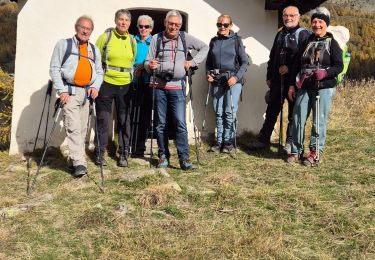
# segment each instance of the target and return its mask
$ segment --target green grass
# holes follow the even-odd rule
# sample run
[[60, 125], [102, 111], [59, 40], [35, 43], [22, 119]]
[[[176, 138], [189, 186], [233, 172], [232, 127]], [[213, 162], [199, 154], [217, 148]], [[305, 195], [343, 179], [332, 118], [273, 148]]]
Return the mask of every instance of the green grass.
[[[41, 170], [44, 177], [39, 180], [31, 196], [26, 196], [26, 163], [17, 157], [10, 157], [4, 152], [0, 154], [0, 210], [28, 202], [45, 194], [51, 194], [54, 198], [14, 215], [0, 218], [0, 259], [212, 259], [255, 259], [375, 259], [375, 132], [375, 82], [362, 83], [351, 83], [350, 87], [340, 88], [335, 99], [328, 128], [327, 145], [322, 164], [315, 168], [307, 168], [301, 165], [290, 166], [277, 156], [276, 146], [265, 152], [249, 153], [240, 147], [237, 159], [221, 154], [208, 154], [204, 153], [206, 146], [201, 148], [203, 164], [199, 169], [189, 172], [180, 172], [174, 150], [172, 164], [175, 168], [167, 168], [170, 178], [159, 175], [146, 176], [133, 182], [121, 179], [130, 169], [118, 169], [110, 158], [106, 174], [105, 193], [101, 193], [93, 180], [100, 182], [100, 173], [93, 163], [89, 163], [91, 178], [73, 179], [68, 175], [61, 157], [50, 156], [49, 164]], [[182, 191], [177, 191], [164, 185], [173, 181], [178, 183]], [[244, 144], [253, 139], [252, 135], [243, 135], [238, 143]], [[131, 168], [144, 169], [148, 167], [131, 162]], [[18, 166], [14, 172], [4, 171], [10, 165]], [[119, 205], [127, 205], [127, 212], [119, 211]], [[194, 159], [194, 148], [190, 155]]]

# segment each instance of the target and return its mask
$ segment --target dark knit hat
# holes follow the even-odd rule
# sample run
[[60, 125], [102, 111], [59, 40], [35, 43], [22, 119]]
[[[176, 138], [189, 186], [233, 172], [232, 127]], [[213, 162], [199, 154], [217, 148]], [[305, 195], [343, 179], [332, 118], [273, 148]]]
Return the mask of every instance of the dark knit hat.
[[330, 23], [330, 18], [329, 16], [322, 13], [314, 13], [311, 17], [311, 22], [316, 18], [323, 20], [324, 20], [327, 26], [328, 27]]

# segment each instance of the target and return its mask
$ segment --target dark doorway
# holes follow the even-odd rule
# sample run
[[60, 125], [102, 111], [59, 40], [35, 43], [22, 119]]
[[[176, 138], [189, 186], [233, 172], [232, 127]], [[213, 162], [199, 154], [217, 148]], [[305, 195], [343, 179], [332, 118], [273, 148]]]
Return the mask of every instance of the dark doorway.
[[[134, 35], [138, 34], [137, 23], [138, 17], [142, 15], [149, 15], [154, 21], [154, 27], [152, 33], [153, 34], [155, 34], [159, 32], [164, 31], [165, 27], [164, 26], [164, 20], [166, 15], [169, 10], [160, 10], [140, 9], [129, 9], [130, 12], [132, 16], [132, 20], [131, 25], [129, 29], [129, 32]], [[180, 11], [181, 15], [183, 18], [183, 22], [182, 26], [180, 30], [183, 31], [187, 31], [187, 14]]]

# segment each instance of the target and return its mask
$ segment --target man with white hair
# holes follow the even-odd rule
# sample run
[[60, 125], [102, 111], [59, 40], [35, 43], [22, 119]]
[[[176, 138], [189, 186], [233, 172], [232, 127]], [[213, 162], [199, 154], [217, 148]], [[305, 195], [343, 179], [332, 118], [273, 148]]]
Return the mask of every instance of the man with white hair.
[[[145, 64], [146, 70], [150, 73], [155, 72], [156, 78], [152, 77], [151, 81], [156, 83], [150, 85], [155, 88], [155, 98], [156, 134], [159, 151], [158, 152], [159, 160], [158, 167], [168, 167], [169, 163], [170, 154], [168, 146], [167, 123], [167, 109], [176, 132], [176, 145], [181, 169], [186, 170], [192, 169], [193, 165], [189, 159], [189, 148], [188, 144], [185, 109], [186, 93], [186, 71], [202, 62], [206, 56], [209, 49], [207, 44], [200, 40], [184, 32], [179, 32], [182, 25], [182, 16], [178, 11], [172, 10], [167, 13], [164, 23], [165, 25], [165, 31], [153, 36], [150, 46]], [[187, 60], [187, 52], [191, 49], [198, 51], [192, 60]]]
[[87, 130], [87, 124], [89, 112], [89, 105], [88, 98], [96, 99], [99, 89], [103, 80], [103, 73], [99, 49], [93, 44], [89, 43], [89, 39], [94, 28], [94, 24], [91, 18], [85, 15], [78, 18], [75, 25], [76, 34], [70, 39], [62, 39], [55, 46], [51, 60], [50, 67], [50, 73], [54, 86], [59, 96], [61, 104], [63, 104], [63, 112], [64, 124], [66, 131], [70, 159], [74, 168], [73, 177], [82, 177], [87, 171], [87, 166], [85, 158], [85, 138]]

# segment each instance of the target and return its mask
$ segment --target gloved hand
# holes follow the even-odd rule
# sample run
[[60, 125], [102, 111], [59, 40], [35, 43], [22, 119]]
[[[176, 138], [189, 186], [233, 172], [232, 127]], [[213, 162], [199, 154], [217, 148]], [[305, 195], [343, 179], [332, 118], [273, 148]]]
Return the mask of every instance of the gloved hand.
[[328, 74], [326, 70], [324, 69], [318, 69], [314, 71], [314, 78], [319, 81], [327, 77], [327, 73]]

